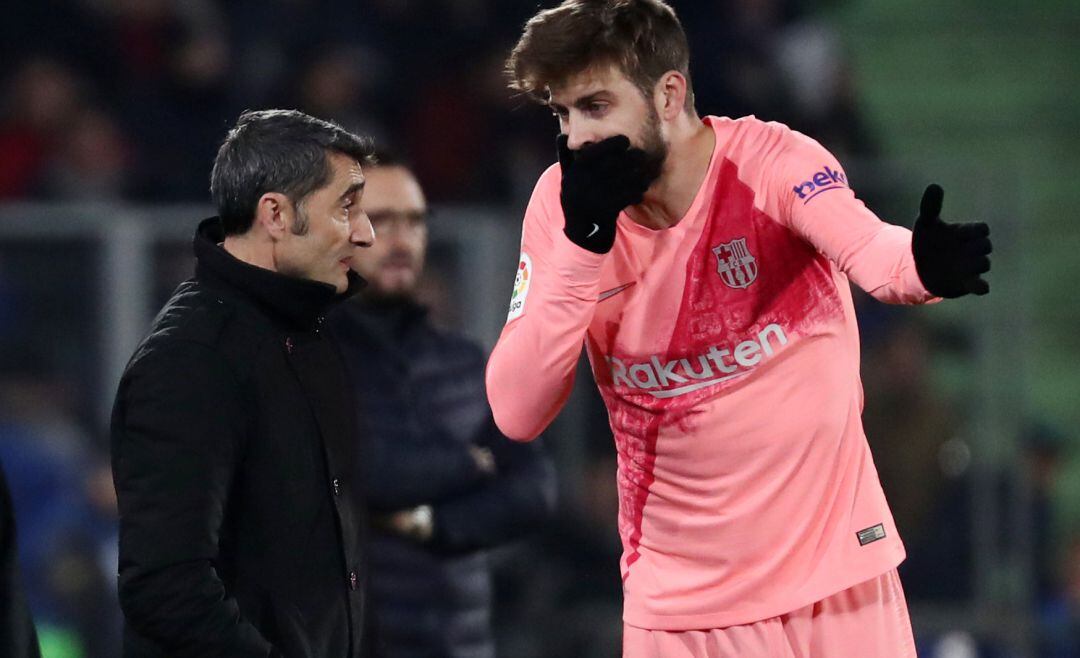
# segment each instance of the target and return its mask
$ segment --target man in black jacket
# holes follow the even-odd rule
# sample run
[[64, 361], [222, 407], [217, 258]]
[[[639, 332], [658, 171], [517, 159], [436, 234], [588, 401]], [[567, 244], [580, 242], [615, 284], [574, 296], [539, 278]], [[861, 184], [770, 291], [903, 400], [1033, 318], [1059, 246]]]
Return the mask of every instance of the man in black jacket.
[[357, 246], [370, 246], [375, 235], [358, 202], [365, 182], [361, 165], [370, 154], [366, 142], [335, 125], [293, 111], [244, 112], [221, 146], [212, 172], [211, 191], [220, 215], [199, 224], [194, 243], [197, 264], [194, 278], [180, 285], [133, 356], [119, 386], [112, 419], [112, 462], [120, 513], [119, 596], [125, 618], [124, 657], [220, 657], [351, 658], [366, 655], [364, 530], [353, 458], [358, 438], [341, 357], [321, 330], [323, 312], [355, 290], [362, 280], [349, 269]]
[[417, 280], [423, 265], [427, 243], [426, 204], [421, 188], [409, 169], [383, 156], [366, 169], [367, 186], [362, 204], [376, 230], [377, 244], [357, 257], [356, 269], [370, 282], [364, 293], [333, 311], [328, 323], [339, 342], [356, 389], [356, 401], [370, 456], [361, 464], [374, 521], [371, 546], [372, 594], [386, 658], [486, 658], [494, 655], [491, 622], [491, 588], [488, 549], [532, 530], [552, 513], [554, 505], [554, 470], [536, 445], [512, 443], [496, 430], [483, 390], [484, 353], [468, 339], [435, 328], [416, 299]]

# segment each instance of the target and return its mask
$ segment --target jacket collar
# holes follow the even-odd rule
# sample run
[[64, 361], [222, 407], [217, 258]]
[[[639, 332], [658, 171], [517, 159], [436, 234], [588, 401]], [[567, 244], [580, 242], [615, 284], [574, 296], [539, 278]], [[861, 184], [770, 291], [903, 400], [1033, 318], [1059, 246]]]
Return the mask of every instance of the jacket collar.
[[349, 288], [340, 295], [331, 284], [283, 275], [242, 261], [229, 254], [220, 244], [226, 239], [220, 218], [214, 217], [202, 221], [198, 226], [194, 240], [194, 250], [197, 261], [196, 277], [201, 280], [223, 284], [252, 299], [259, 307], [293, 329], [311, 329], [330, 307], [350, 297], [367, 284], [361, 276], [352, 271], [348, 272]]

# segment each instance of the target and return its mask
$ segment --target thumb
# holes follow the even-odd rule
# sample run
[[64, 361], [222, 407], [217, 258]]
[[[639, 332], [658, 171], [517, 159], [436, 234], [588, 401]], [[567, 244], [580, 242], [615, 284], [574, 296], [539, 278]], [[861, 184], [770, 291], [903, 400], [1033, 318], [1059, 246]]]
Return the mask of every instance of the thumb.
[[942, 188], [935, 184], [931, 184], [925, 189], [920, 205], [920, 213], [916, 220], [916, 227], [943, 223], [940, 217], [940, 213], [942, 206], [944, 193]]

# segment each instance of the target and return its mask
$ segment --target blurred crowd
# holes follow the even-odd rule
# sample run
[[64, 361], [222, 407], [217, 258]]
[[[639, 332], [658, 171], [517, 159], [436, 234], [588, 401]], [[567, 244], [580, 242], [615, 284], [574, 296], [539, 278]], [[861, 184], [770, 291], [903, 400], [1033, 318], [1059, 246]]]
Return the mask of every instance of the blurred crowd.
[[[545, 119], [546, 110], [508, 92], [502, 64], [536, 3], [487, 0], [240, 0], [42, 0], [7, 9], [0, 30], [0, 66], [3, 106], [0, 110], [0, 199], [206, 201], [208, 168], [226, 127], [245, 108], [289, 107], [333, 120], [409, 155], [434, 202], [515, 202], [527, 197], [538, 171], [552, 161], [554, 123]], [[815, 136], [840, 155], [867, 154], [875, 148], [857, 111], [850, 75], [835, 35], [805, 5], [788, 0], [675, 3], [691, 40], [697, 106], [707, 112], [737, 116], [749, 113], [786, 122]]]
[[[554, 160], [555, 123], [546, 109], [508, 91], [502, 68], [506, 55], [537, 3], [494, 0], [35, 0], [4, 9], [0, 37], [0, 203], [19, 200], [86, 202], [208, 202], [208, 171], [225, 130], [245, 108], [288, 107], [339, 123], [407, 155], [433, 204], [478, 203], [507, 208], [507, 222], [516, 223], [538, 173]], [[104, 436], [86, 407], [97, 391], [83, 390], [55, 362], [91, 369], [84, 356], [24, 353], [15, 348], [31, 332], [54, 331], [64, 309], [32, 310], [33, 282], [5, 276], [26, 258], [57, 258], [57, 252], [0, 255], [0, 420], [0, 454], [17, 508], [24, 576], [47, 656], [97, 658], [118, 655], [119, 612], [115, 603], [115, 507]], [[938, 336], [922, 316], [897, 315], [860, 296], [867, 434], [911, 558], [901, 571], [910, 600], [962, 603], [972, 596], [973, 469], [966, 402], [940, 396], [930, 376], [931, 349], [968, 350], [964, 336]], [[818, 139], [844, 162], [878, 155], [876, 141], [859, 110], [857, 90], [839, 40], [814, 3], [791, 0], [673, 1], [691, 41], [693, 80], [699, 112], [780, 120]], [[540, 536], [501, 553], [495, 617], [502, 655], [516, 657], [618, 655], [621, 595], [615, 522], [614, 452], [598, 398], [585, 391], [592, 404], [587, 435], [552, 436], [547, 443], [586, 443], [583, 481], [567, 488], [557, 522]], [[1061, 533], [1053, 515], [1053, 492], [1068, 442], [1060, 430], [1032, 420], [1021, 439], [1036, 560], [1033, 608], [1045, 656], [1080, 657], [1080, 535]], [[992, 643], [973, 636], [971, 654], [923, 641], [928, 656], [998, 655]], [[995, 474], [997, 495], [1013, 500], [1017, 478]], [[79, 312], [95, 312], [86, 300]]]

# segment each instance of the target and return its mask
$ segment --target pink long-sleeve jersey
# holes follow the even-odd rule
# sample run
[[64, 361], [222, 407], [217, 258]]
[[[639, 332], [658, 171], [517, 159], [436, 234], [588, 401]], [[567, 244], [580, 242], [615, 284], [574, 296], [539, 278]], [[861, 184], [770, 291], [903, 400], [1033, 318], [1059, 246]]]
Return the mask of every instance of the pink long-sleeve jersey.
[[671, 630], [718, 628], [782, 615], [881, 574], [901, 563], [905, 552], [882, 492], [861, 423], [862, 391], [859, 375], [859, 339], [847, 278], [882, 301], [916, 304], [932, 300], [915, 273], [908, 229], [883, 223], [856, 198], [838, 161], [815, 141], [782, 125], [756, 119], [705, 118], [717, 138], [706, 177], [684, 218], [668, 229], [650, 230], [620, 214], [614, 247], [608, 255], [591, 254], [564, 237], [558, 165], [540, 177], [524, 218], [521, 256], [508, 320], [487, 367], [487, 390], [496, 421], [505, 434], [520, 441], [533, 438], [549, 424], [568, 397], [583, 342], [609, 415], [617, 449], [625, 623], [646, 629]]

